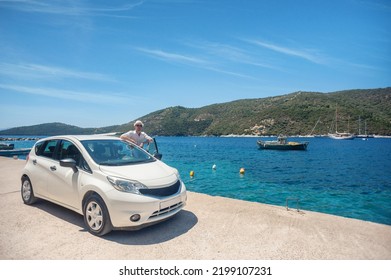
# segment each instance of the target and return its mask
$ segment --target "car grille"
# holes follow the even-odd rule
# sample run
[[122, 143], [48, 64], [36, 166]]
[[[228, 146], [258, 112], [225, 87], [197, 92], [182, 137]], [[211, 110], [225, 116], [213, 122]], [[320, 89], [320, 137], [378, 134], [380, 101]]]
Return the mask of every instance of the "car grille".
[[158, 196], [161, 197], [170, 196], [174, 194], [178, 193], [179, 190], [181, 185], [180, 181], [178, 180], [176, 183], [170, 186], [162, 188], [144, 189], [139, 189], [139, 192], [143, 194], [144, 195]]
[[183, 206], [183, 202], [179, 202], [179, 203], [174, 204], [170, 206], [159, 210], [154, 212], [149, 218], [151, 218], [159, 216], [176, 210], [177, 209], [182, 207]]

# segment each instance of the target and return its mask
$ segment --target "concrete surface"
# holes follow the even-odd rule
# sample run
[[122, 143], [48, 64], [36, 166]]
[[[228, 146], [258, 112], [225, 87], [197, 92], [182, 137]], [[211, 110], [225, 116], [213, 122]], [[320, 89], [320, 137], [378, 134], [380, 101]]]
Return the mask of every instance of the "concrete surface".
[[307, 211], [298, 212], [294, 210], [288, 211], [282, 207], [253, 203], [189, 192], [187, 205], [184, 210], [170, 220], [136, 232], [122, 231], [115, 231], [102, 238], [93, 236], [85, 229], [82, 216], [52, 203], [41, 201], [32, 206], [24, 205], [20, 195], [20, 172], [26, 161], [0, 157], [0, 260], [96, 260], [126, 259], [149, 260], [159, 259], [168, 260], [244, 260], [251, 259], [274, 260], [361, 260], [391, 260], [391, 226]]

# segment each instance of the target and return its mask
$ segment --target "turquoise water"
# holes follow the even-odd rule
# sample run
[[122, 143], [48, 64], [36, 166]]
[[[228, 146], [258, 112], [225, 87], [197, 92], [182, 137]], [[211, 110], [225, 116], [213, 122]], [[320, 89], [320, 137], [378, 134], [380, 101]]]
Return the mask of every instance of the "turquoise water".
[[[258, 150], [256, 143], [257, 138], [239, 137], [226, 138], [222, 137], [156, 137], [160, 151], [163, 155], [163, 161], [178, 169], [187, 187], [190, 191], [276, 205], [285, 206], [287, 197], [299, 198], [300, 209], [315, 211], [391, 225], [391, 139], [379, 138], [372, 138], [365, 141], [358, 139], [348, 141], [334, 140], [326, 138], [292, 138], [288, 140], [305, 141], [310, 141], [308, 151], [286, 151]], [[35, 141], [15, 141], [15, 148], [31, 147]], [[297, 203], [291, 200], [288, 206], [295, 208]], [[241, 168], [246, 169], [244, 174], [238, 173]], [[190, 171], [194, 171], [194, 176], [190, 177]], [[216, 170], [212, 169], [212, 165], [216, 165]]]
[[[391, 225], [391, 139], [375, 138], [365, 141], [358, 139], [348, 141], [334, 140], [326, 138], [292, 138], [288, 140], [305, 141], [310, 141], [308, 151], [286, 151], [258, 150], [256, 144], [257, 138], [183, 137], [158, 137], [159, 149], [163, 154], [163, 161], [177, 168], [190, 191], [276, 205], [285, 206], [287, 197], [299, 198], [300, 209], [315, 211]], [[296, 207], [296, 201], [289, 201], [289, 207]], [[243, 175], [238, 172], [242, 168], [246, 169]], [[190, 171], [194, 171], [194, 176], [190, 178]], [[216, 165], [216, 170], [212, 169], [212, 165]]]

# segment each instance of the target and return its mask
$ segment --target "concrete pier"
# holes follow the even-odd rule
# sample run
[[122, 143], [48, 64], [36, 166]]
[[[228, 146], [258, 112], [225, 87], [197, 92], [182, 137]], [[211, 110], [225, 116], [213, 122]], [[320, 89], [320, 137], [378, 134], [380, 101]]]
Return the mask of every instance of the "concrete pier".
[[41, 201], [31, 206], [23, 204], [20, 193], [20, 173], [26, 161], [0, 157], [0, 260], [51, 260], [55, 259], [68, 260], [108, 260], [112, 259], [163, 260], [250, 260], [391, 260], [391, 226], [308, 211], [287, 210], [283, 207], [255, 203], [189, 192], [187, 205], [184, 210], [168, 221], [137, 231], [114, 231], [103, 237], [95, 237], [86, 231], [82, 216], [52, 203]]

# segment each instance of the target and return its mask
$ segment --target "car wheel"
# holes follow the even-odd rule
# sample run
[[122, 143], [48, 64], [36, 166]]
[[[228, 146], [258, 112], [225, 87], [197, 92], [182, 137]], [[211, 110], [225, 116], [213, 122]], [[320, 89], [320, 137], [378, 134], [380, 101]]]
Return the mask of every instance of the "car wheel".
[[34, 195], [33, 188], [31, 182], [27, 176], [24, 176], [22, 179], [21, 194], [23, 201], [25, 204], [30, 205], [36, 202], [37, 199], [36, 198]]
[[108, 233], [112, 230], [112, 227], [110, 219], [107, 208], [101, 197], [96, 194], [92, 194], [94, 195], [89, 196], [86, 201], [83, 208], [84, 219], [85, 223], [88, 228], [89, 232], [93, 234], [98, 236], [102, 236]]

